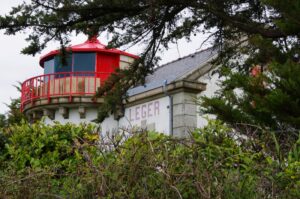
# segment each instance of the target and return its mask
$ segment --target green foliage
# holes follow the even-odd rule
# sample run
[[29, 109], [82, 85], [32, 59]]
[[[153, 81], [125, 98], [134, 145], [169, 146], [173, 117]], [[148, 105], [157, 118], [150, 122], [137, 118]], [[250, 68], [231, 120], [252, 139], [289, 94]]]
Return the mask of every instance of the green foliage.
[[[299, 33], [300, 29], [299, 16], [300, 7], [299, 0], [289, 0], [288, 3], [278, 0], [202, 0], [177, 1], [161, 0], [95, 0], [91, 1], [81, 0], [50, 0], [46, 1], [40, 0], [33, 0], [29, 2], [25, 2], [13, 8], [9, 14], [0, 17], [0, 28], [10, 35], [30, 29], [31, 33], [27, 38], [29, 45], [21, 52], [34, 55], [44, 49], [51, 40], [56, 40], [60, 42], [63, 49], [70, 41], [69, 37], [72, 32], [86, 34], [90, 37], [102, 32], [110, 33], [112, 38], [108, 46], [113, 47], [137, 45], [146, 44], [140, 54], [141, 59], [134, 63], [130, 69], [117, 71], [100, 90], [97, 97], [104, 96], [106, 100], [101, 107], [98, 121], [102, 120], [111, 112], [117, 113], [122, 108], [126, 92], [131, 87], [144, 83], [145, 76], [151, 73], [158, 59], [157, 52], [168, 49], [169, 44], [174, 43], [183, 38], [190, 40], [191, 36], [201, 36], [206, 33], [207, 39], [220, 49], [219, 60], [215, 63], [240, 72], [244, 75], [255, 65], [271, 68], [271, 65], [278, 64], [280, 69], [291, 65], [289, 60], [299, 61]], [[274, 108], [281, 106], [277, 113], [272, 113], [268, 110], [261, 108], [257, 111], [248, 106], [244, 107], [245, 113], [240, 114], [241, 120], [252, 120], [251, 115], [256, 115], [261, 123], [269, 125], [294, 124], [299, 122], [299, 118], [295, 117], [298, 112], [298, 104], [293, 96], [283, 90], [269, 94], [269, 100], [264, 100], [257, 105], [270, 105]], [[206, 105], [213, 107], [212, 112], [219, 114], [218, 108], [234, 122], [240, 111], [227, 106], [232, 104], [230, 94], [224, 89], [222, 94], [229, 99], [207, 101]], [[296, 106], [296, 110], [286, 110], [282, 108], [282, 103], [289, 103], [293, 98], [292, 105]], [[252, 97], [261, 100], [263, 93], [249, 92]], [[280, 114], [279, 124], [273, 120]], [[292, 116], [281, 121], [286, 116], [292, 111]], [[283, 99], [274, 104], [278, 97]], [[276, 73], [280, 81], [282, 80], [280, 74]], [[299, 74], [291, 74], [295, 77]]]
[[266, 165], [267, 169], [263, 170], [266, 176], [274, 184], [275, 190], [274, 190], [276, 195], [281, 196], [281, 198], [299, 198], [300, 196], [299, 190], [300, 186], [300, 161], [299, 157], [300, 145], [300, 140], [298, 136], [298, 139], [292, 146], [286, 156], [282, 156], [275, 158], [267, 157], [266, 160], [267, 164]]
[[[122, 108], [127, 89], [138, 84], [143, 84], [145, 76], [151, 72], [157, 60], [156, 53], [160, 48], [167, 49], [169, 44], [183, 38], [188, 39], [193, 35], [212, 31], [211, 39], [220, 49], [220, 54], [213, 64], [222, 66], [218, 73], [225, 78], [218, 96], [203, 99], [204, 112], [215, 114], [231, 127], [226, 127], [217, 122], [213, 122], [207, 127], [193, 133], [189, 139], [176, 139], [151, 133], [134, 134], [126, 142], [123, 134], [101, 140], [97, 147], [82, 133], [86, 127], [65, 126], [57, 125], [50, 127], [39, 124], [31, 126], [24, 124], [7, 128], [0, 132], [1, 161], [0, 180], [0, 193], [6, 197], [28, 197], [113, 198], [299, 198], [299, 129], [300, 123], [299, 86], [299, 23], [299, 1], [262, 0], [178, 1], [157, 0], [149, 1], [121, 0], [104, 0], [84, 1], [54, 0], [44, 1], [36, 0], [29, 3], [23, 3], [12, 9], [9, 15], [0, 16], [0, 29], [5, 29], [7, 34], [12, 34], [29, 29], [33, 31], [28, 38], [30, 45], [22, 52], [33, 55], [42, 50], [50, 40], [58, 40], [64, 47], [69, 41], [69, 36], [72, 31], [92, 36], [104, 30], [113, 35], [109, 47], [146, 43], [140, 58], [129, 70], [117, 71], [98, 92], [98, 96], [106, 96], [102, 108], [103, 112], [99, 116], [99, 122], [111, 111], [116, 112]], [[261, 67], [260, 73], [254, 77], [249, 74], [254, 66]], [[13, 113], [12, 123], [19, 123], [18, 114]], [[245, 134], [248, 139], [236, 140], [231, 134], [240, 138], [240, 134]]]
[[20, 125], [10, 126], [7, 130], [8, 138], [5, 145], [6, 149], [5, 160], [1, 165], [5, 172], [1, 173], [0, 190], [1, 194], [19, 198], [24, 196], [27, 198], [42, 198], [43, 196], [60, 195], [71, 197], [75, 195], [84, 198], [84, 195], [88, 196], [88, 192], [89, 186], [92, 186], [94, 171], [90, 169], [90, 165], [96, 164], [97, 160], [97, 148], [96, 144], [99, 137], [95, 131], [93, 126], [89, 125], [74, 126], [70, 124], [64, 125], [57, 124], [52, 127], [40, 123], [29, 125], [25, 122]]
[[6, 126], [6, 116], [4, 114], [0, 114], [0, 128], [2, 128]]
[[0, 129], [0, 171], [3, 165], [2, 162], [3, 164], [3, 162], [6, 158], [6, 154], [7, 150], [5, 146], [6, 145], [8, 141], [8, 137], [10, 137], [6, 134], [5, 134], [1, 126]]
[[[247, 136], [257, 136], [266, 137], [265, 132], [270, 132], [275, 131], [280, 143], [285, 145], [289, 145], [290, 140], [296, 141], [297, 135], [297, 131], [300, 127], [300, 77], [300, 67], [299, 60], [293, 60], [290, 55], [297, 54], [297, 50], [292, 49], [285, 53], [281, 52], [276, 52], [278, 49], [268, 42], [264, 42], [264, 40], [258, 39], [258, 41], [253, 41], [252, 45], [260, 48], [261, 54], [251, 57], [257, 59], [255, 62], [251, 61], [250, 64], [256, 63], [260, 69], [260, 73], [255, 76], [251, 75], [249, 71], [243, 72], [235, 70], [226, 70], [224, 66], [221, 72], [225, 79], [221, 84], [221, 90], [213, 97], [203, 97], [201, 103], [202, 111], [206, 113], [211, 113], [216, 114], [218, 118], [232, 126], [242, 133], [248, 133]], [[260, 60], [262, 55], [268, 57], [268, 62], [265, 63]], [[245, 65], [249, 64], [246, 61]]]
[[293, 145], [288, 156], [283, 158], [279, 161], [276, 156], [271, 156], [264, 150], [257, 152], [250, 147], [251, 143], [236, 136], [232, 130], [218, 121], [210, 121], [208, 126], [193, 132], [189, 138], [183, 139], [174, 138], [153, 132], [120, 132], [110, 136], [103, 136], [99, 139], [94, 127], [83, 125], [78, 126], [57, 124], [51, 127], [40, 123], [30, 126], [26, 124], [12, 126], [6, 133], [6, 155], [1, 155], [4, 159], [0, 173], [0, 195], [4, 197], [23, 198], [143, 198], [294, 198], [299, 196], [299, 156], [300, 152], [299, 141]]
[[[21, 103], [20, 98], [16, 98], [18, 99], [11, 99], [10, 103], [6, 105], [8, 109], [8, 111], [4, 114], [0, 114], [0, 128], [4, 128], [14, 124], [21, 124], [22, 121], [26, 121], [27, 119], [23, 113], [21, 111]], [[14, 86], [21, 94], [21, 83], [18, 84], [20, 85]]]
[[20, 99], [11, 99], [11, 100], [10, 104], [7, 104], [7, 106], [9, 109], [7, 113], [5, 114], [7, 115], [6, 122], [7, 125], [15, 124], [19, 124], [23, 121], [21, 120], [26, 120], [26, 119], [25, 115], [21, 112], [21, 106]]
[[[245, 134], [249, 137], [258, 137], [266, 142], [273, 142], [272, 132], [274, 132], [279, 145], [284, 150], [297, 140], [300, 123], [300, 105], [299, 101], [300, 95], [300, 89], [299, 35], [294, 35], [292, 32], [300, 29], [299, 23], [295, 22], [300, 18], [294, 13], [299, 11], [299, 1], [290, 1], [286, 5], [283, 1], [271, 0], [258, 1], [261, 7], [268, 6], [274, 11], [270, 11], [271, 15], [277, 13], [279, 17], [273, 21], [274, 29], [278, 28], [283, 35], [279, 37], [265, 36], [258, 33], [250, 34], [246, 30], [246, 35], [236, 41], [232, 40], [224, 42], [225, 50], [215, 62], [220, 65], [219, 74], [226, 80], [220, 83], [221, 88], [215, 96], [210, 98], [206, 97], [202, 98], [201, 106], [203, 112], [217, 115], [217, 117], [231, 126], [241, 133]], [[261, 20], [269, 18], [266, 16], [262, 15]], [[253, 69], [258, 71], [253, 74]], [[271, 146], [270, 150], [276, 149]]]

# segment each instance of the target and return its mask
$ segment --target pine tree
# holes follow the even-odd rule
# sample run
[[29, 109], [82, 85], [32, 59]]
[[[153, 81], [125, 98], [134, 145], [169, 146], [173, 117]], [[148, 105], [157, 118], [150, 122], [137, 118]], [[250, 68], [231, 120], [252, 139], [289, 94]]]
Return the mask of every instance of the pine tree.
[[[15, 98], [17, 99], [11, 99], [10, 103], [6, 104], [8, 111], [4, 114], [0, 114], [0, 128], [4, 128], [10, 126], [10, 125], [19, 124], [23, 121], [26, 121], [26, 119], [25, 115], [21, 112], [21, 103], [20, 98]], [[21, 92], [21, 84], [19, 81], [19, 85], [14, 85], [15, 88], [20, 92]]]
[[4, 114], [0, 114], [0, 129], [6, 126], [6, 118]]
[[[113, 36], [108, 47], [118, 47], [124, 45], [147, 44], [140, 56], [141, 58], [134, 63], [129, 70], [121, 70], [116, 72], [99, 91], [98, 96], [105, 96], [105, 102], [102, 106], [103, 111], [99, 117], [100, 122], [111, 111], [116, 111], [116, 107], [122, 106], [123, 100], [126, 96], [126, 91], [132, 86], [144, 83], [144, 77], [152, 72], [157, 60], [157, 50], [168, 48], [169, 43], [173, 43], [182, 38], [190, 39], [191, 35], [201, 36], [204, 32], [211, 35], [207, 38], [220, 49], [219, 58], [213, 63], [220, 66], [219, 74], [225, 78], [220, 94], [212, 99], [204, 99], [205, 111], [214, 114], [233, 126], [242, 123], [260, 126], [264, 129], [268, 129], [285, 134], [299, 129], [299, 62], [300, 4], [299, 0], [284, 1], [280, 0], [196, 0], [184, 1], [162, 0], [88, 0], [47, 0], [34, 0], [29, 3], [24, 3], [12, 9], [9, 15], [0, 17], [0, 29], [5, 29], [7, 34], [12, 34], [29, 29], [33, 32], [27, 37], [29, 44], [22, 52], [33, 55], [45, 48], [48, 42], [52, 40], [59, 40], [62, 46], [68, 45], [70, 32], [83, 33], [92, 36], [105, 30]], [[259, 68], [260, 72], [254, 76], [250, 74], [253, 68]]]

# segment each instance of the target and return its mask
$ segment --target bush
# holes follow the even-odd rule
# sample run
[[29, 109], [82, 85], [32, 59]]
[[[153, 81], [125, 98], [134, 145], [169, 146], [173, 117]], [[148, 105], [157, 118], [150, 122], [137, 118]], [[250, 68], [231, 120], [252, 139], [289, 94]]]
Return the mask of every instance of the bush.
[[256, 151], [250, 148], [251, 143], [238, 141], [232, 134], [231, 130], [217, 121], [210, 121], [209, 125], [192, 133], [188, 139], [178, 139], [152, 132], [119, 132], [111, 136], [98, 136], [96, 127], [89, 125], [83, 125], [75, 126], [70, 124], [49, 126], [39, 123], [32, 125], [24, 124], [17, 126], [13, 126], [5, 131], [5, 155], [3, 152], [2, 172], [0, 171], [0, 195], [9, 198], [292, 198], [299, 197], [299, 140], [292, 148], [288, 157], [279, 159], [270, 155], [265, 151]]
[[10, 196], [16, 198], [44, 198], [44, 196], [58, 195], [72, 197], [85, 197], [86, 192], [93, 183], [94, 174], [91, 165], [96, 163], [98, 156], [97, 143], [99, 136], [94, 130], [94, 126], [86, 125], [75, 126], [70, 124], [64, 125], [57, 124], [53, 126], [47, 126], [41, 123], [31, 125], [24, 123], [19, 126], [15, 125], [8, 128], [6, 134], [9, 136], [5, 146], [7, 152], [5, 155], [6, 159], [1, 168], [5, 168], [5, 172], [1, 173], [0, 182], [1, 184], [0, 193], [5, 196]]

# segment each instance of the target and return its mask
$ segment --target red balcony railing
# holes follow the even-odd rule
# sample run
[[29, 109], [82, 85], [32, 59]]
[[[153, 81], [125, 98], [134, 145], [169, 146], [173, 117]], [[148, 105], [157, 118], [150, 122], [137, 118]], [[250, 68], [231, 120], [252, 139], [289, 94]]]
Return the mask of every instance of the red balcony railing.
[[84, 72], [83, 72], [60, 72], [62, 73], [47, 74], [34, 77], [29, 79], [22, 83], [21, 104], [22, 111], [25, 105], [32, 102], [36, 100], [45, 98], [49, 100], [53, 97], [57, 97], [70, 96], [70, 100], [72, 96], [91, 96], [95, 94], [98, 88], [111, 73]]

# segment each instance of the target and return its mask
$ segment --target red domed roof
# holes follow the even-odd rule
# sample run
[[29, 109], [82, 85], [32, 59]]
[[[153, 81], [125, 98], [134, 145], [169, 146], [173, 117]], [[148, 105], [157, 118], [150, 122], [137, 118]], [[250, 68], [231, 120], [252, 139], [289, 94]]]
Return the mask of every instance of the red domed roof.
[[[98, 52], [111, 53], [123, 55], [131, 57], [136, 59], [140, 57], [137, 56], [117, 49], [107, 49], [106, 46], [101, 43], [97, 38], [98, 37], [92, 37], [92, 38], [81, 44], [71, 46], [66, 49], [72, 52]], [[50, 51], [50, 52], [40, 58], [40, 62], [39, 63], [41, 67], [44, 67], [44, 62], [48, 59], [49, 59], [58, 54], [59, 54], [60, 50], [53, 50], [55, 51]]]
[[102, 50], [106, 48], [106, 46], [101, 43], [100, 42], [96, 37], [92, 37], [92, 38], [81, 44], [75, 45], [70, 47], [71, 49], [76, 51], [77, 50], [83, 50], [83, 51], [87, 49], [89, 49], [87, 50], [93, 49], [97, 50], [100, 49]]

